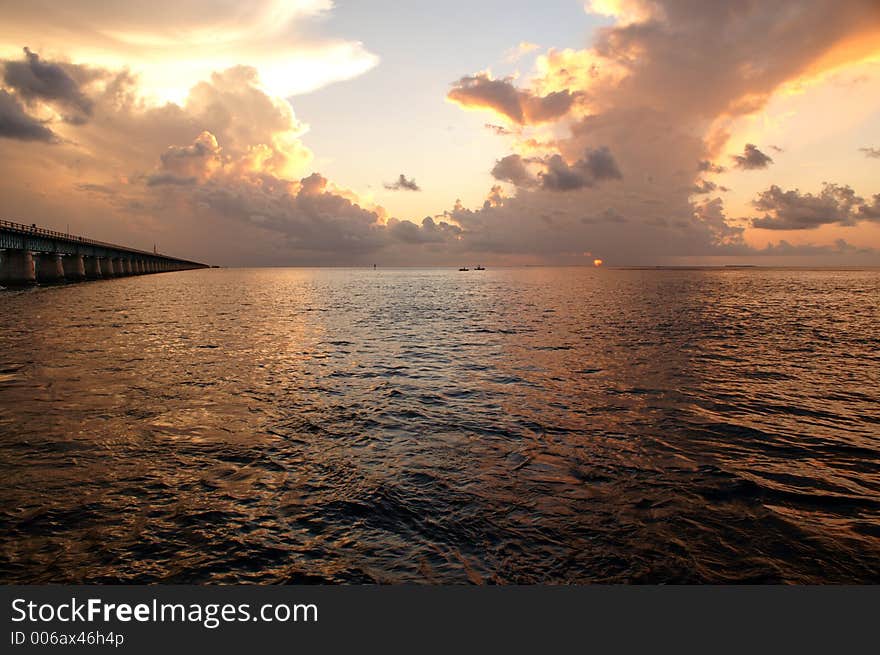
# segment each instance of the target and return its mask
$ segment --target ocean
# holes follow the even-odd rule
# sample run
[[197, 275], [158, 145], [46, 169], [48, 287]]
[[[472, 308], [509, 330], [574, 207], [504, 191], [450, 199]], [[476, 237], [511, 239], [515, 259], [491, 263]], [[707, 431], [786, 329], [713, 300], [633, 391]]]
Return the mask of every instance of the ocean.
[[211, 269], [0, 292], [0, 582], [5, 583], [743, 583], [879, 583], [880, 564], [880, 270], [491, 268], [485, 271], [440, 269]]

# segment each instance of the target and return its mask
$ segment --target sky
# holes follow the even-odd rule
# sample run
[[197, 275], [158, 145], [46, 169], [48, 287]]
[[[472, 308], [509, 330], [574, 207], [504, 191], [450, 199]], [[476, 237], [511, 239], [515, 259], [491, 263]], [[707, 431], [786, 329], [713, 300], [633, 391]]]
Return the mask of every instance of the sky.
[[154, 0], [148, 3], [97, 0], [0, 2], [0, 217], [220, 265], [592, 265], [597, 258], [609, 265], [880, 265], [880, 4], [875, 0], [727, 0], [609, 0], [522, 2], [263, 0]]

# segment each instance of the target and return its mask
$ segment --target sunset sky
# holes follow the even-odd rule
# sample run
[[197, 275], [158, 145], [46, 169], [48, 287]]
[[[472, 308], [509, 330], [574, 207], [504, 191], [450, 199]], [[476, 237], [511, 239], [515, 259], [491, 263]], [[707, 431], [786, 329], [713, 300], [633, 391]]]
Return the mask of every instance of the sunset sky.
[[563, 264], [650, 265], [665, 264], [880, 265], [880, 3], [876, 0], [729, 0], [561, 0], [541, 2], [467, 2], [154, 0], [148, 3], [93, 0], [0, 2], [0, 217], [143, 248], [222, 265], [352, 265]]

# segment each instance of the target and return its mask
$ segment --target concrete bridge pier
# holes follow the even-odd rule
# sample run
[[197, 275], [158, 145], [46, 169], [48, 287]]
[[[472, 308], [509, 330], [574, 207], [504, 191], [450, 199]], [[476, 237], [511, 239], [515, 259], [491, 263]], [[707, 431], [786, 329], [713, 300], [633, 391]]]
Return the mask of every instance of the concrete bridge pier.
[[35, 267], [32, 252], [25, 250], [6, 249], [0, 256], [0, 284], [4, 283], [13, 284], [27, 284], [36, 282]]
[[68, 280], [81, 280], [86, 278], [86, 273], [85, 264], [83, 256], [74, 254], [65, 256], [62, 261], [64, 277]]
[[37, 280], [41, 282], [60, 282], [64, 280], [64, 271], [62, 261], [62, 255], [57, 253], [40, 253], [38, 257], [36, 269]]
[[85, 271], [85, 276], [89, 279], [98, 279], [102, 277], [101, 267], [100, 262], [98, 257], [88, 256], [84, 257]]
[[128, 275], [132, 275], [133, 273], [131, 260], [127, 258], [124, 258], [120, 260], [123, 270], [123, 274]]
[[106, 278], [107, 277], [115, 277], [115, 270], [113, 262], [111, 258], [107, 257], [98, 257], [101, 269], [101, 276]]

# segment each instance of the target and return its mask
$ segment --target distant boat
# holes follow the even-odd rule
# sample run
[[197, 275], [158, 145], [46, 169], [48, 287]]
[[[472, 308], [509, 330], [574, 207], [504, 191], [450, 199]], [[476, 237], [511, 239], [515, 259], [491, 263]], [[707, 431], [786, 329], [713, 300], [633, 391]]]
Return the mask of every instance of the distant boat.
[[479, 265], [473, 270], [476, 270], [481, 271], [486, 270], [485, 268]]
[[461, 271], [469, 271], [470, 269], [466, 267], [462, 267], [457, 270]]

